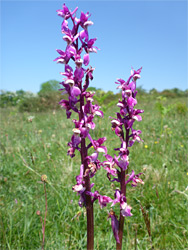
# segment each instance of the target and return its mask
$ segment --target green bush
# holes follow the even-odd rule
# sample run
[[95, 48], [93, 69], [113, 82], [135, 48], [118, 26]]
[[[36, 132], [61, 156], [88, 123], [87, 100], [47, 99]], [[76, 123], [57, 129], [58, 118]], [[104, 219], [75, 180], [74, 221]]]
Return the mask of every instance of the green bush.
[[172, 92], [169, 90], [165, 90], [161, 92], [160, 95], [168, 98], [173, 98], [177, 97], [176, 93]]
[[13, 106], [17, 106], [20, 102], [24, 100], [35, 96], [36, 95], [28, 91], [26, 92], [22, 90], [19, 90], [15, 92], [7, 91], [1, 91], [0, 98], [0, 107], [4, 108]]
[[60, 89], [60, 85], [58, 81], [54, 80], [49, 80], [49, 81], [42, 83], [40, 87], [40, 91], [37, 93], [40, 95], [46, 94], [47, 93], [56, 92]]
[[188, 110], [188, 109], [185, 103], [177, 103], [175, 107], [177, 113], [181, 115], [186, 115]]
[[59, 92], [53, 92], [49, 93], [44, 93], [41, 95], [39, 95], [36, 97], [29, 98], [22, 101], [19, 105], [19, 111], [35, 112], [39, 112], [49, 110], [55, 110], [60, 108], [59, 102], [61, 99], [61, 93]]
[[170, 98], [183, 97], [187, 96], [187, 90], [183, 91], [177, 88], [172, 88], [174, 89], [166, 89], [161, 92], [160, 95], [164, 96], [168, 98], [168, 97]]

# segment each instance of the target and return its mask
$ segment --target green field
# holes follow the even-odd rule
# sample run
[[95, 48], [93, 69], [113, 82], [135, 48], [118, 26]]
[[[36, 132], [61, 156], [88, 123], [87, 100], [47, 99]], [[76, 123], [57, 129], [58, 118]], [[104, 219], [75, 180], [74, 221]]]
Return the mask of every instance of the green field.
[[[1, 112], [1, 139], [0, 147], [1, 151], [0, 166], [0, 249], [25, 250], [41, 249], [42, 233], [40, 217], [36, 213], [39, 209], [44, 219], [45, 205], [44, 187], [40, 180], [42, 174], [46, 174], [48, 179], [47, 190], [47, 199], [48, 207], [45, 236], [45, 249], [70, 250], [79, 250], [86, 249], [86, 219], [85, 210], [78, 206], [78, 196], [72, 192], [72, 186], [76, 184], [75, 177], [79, 173], [80, 159], [78, 154], [72, 160], [67, 155], [67, 144], [72, 134], [73, 123], [66, 119], [64, 110], [52, 111], [37, 113], [17, 112], [17, 108], [3, 108]], [[142, 250], [151, 249], [151, 245], [140, 207], [141, 204], [149, 215], [153, 248], [160, 250], [182, 250], [188, 249], [188, 169], [187, 158], [188, 152], [187, 148], [188, 132], [187, 114], [173, 110], [165, 116], [161, 131], [161, 117], [155, 106], [155, 100], [144, 98], [138, 101], [137, 107], [145, 110], [143, 121], [135, 124], [135, 128], [142, 130], [141, 138], [145, 141], [134, 145], [130, 150], [130, 160], [129, 171], [134, 169], [136, 173], [143, 172], [143, 179], [145, 184], [134, 188], [129, 186], [127, 192], [128, 204], [132, 206], [133, 216], [125, 219], [123, 250], [132, 249]], [[94, 205], [95, 215], [95, 250], [114, 250], [116, 245], [111, 228], [110, 223], [107, 219], [110, 206], [101, 210], [97, 201]], [[110, 116], [114, 116], [118, 110], [115, 106], [108, 108], [103, 119], [95, 118], [96, 128], [92, 135], [95, 140], [102, 136], [107, 136], [106, 144], [109, 154], [114, 155], [113, 149], [120, 146], [118, 139], [111, 130]], [[94, 177], [95, 187], [101, 193], [112, 197], [117, 184], [110, 183], [106, 177], [106, 171], [101, 168]], [[186, 103], [186, 98], [172, 98], [167, 100], [167, 104]], [[32, 122], [27, 121], [29, 116], [34, 116]]]

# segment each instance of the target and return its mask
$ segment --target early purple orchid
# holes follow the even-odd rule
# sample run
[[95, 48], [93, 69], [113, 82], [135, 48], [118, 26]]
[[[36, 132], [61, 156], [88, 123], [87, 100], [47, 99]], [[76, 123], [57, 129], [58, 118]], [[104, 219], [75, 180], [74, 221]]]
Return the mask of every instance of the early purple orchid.
[[100, 163], [107, 172], [108, 179], [112, 182], [116, 181], [116, 182], [120, 183], [121, 189], [115, 189], [114, 200], [109, 197], [100, 195], [98, 191], [93, 192], [86, 192], [93, 197], [92, 202], [98, 199], [101, 208], [106, 206], [110, 202], [112, 207], [119, 203], [120, 208], [120, 216], [119, 220], [112, 209], [109, 214], [109, 218], [111, 218], [111, 224], [114, 236], [116, 240], [117, 244], [117, 250], [122, 248], [123, 227], [124, 221], [124, 217], [132, 216], [131, 209], [132, 209], [130, 205], [128, 205], [126, 195], [126, 187], [130, 182], [132, 187], [136, 187], [138, 183], [143, 184], [145, 183], [139, 177], [142, 173], [137, 174], [133, 171], [128, 175], [129, 159], [129, 148], [133, 146], [134, 142], [136, 141], [140, 142], [141, 140], [140, 135], [142, 130], [137, 130], [133, 129], [133, 125], [135, 121], [141, 121], [142, 119], [139, 114], [145, 112], [142, 110], [134, 109], [134, 107], [137, 103], [136, 96], [137, 93], [136, 88], [136, 80], [140, 78], [141, 69], [136, 71], [132, 69], [131, 74], [127, 81], [120, 79], [116, 83], [120, 85], [118, 88], [122, 90], [122, 99], [118, 102], [117, 106], [120, 108], [120, 112], [117, 113], [117, 118], [112, 118], [111, 122], [112, 126], [112, 129], [119, 138], [121, 143], [119, 148], [113, 149], [118, 152], [118, 156], [114, 155], [114, 158], [106, 153], [106, 148], [100, 145], [107, 139], [105, 138], [101, 138], [96, 141], [89, 138], [92, 144], [96, 151], [96, 153], [101, 152], [105, 153], [106, 161]]
[[[76, 176], [76, 184], [71, 188], [76, 192], [79, 197], [79, 207], [86, 207], [87, 215], [87, 249], [90, 250], [94, 249], [94, 235], [93, 204], [97, 199], [101, 208], [105, 207], [111, 203], [111, 210], [108, 217], [111, 221], [112, 230], [117, 243], [117, 249], [121, 249], [122, 245], [123, 227], [124, 217], [132, 216], [131, 210], [131, 206], [127, 204], [126, 191], [126, 187], [130, 182], [134, 188], [138, 183], [145, 184], [139, 177], [142, 173], [135, 175], [134, 171], [128, 175], [129, 159], [129, 149], [136, 141], [141, 142], [140, 135], [142, 131], [133, 129], [134, 122], [143, 120], [139, 114], [145, 111], [134, 108], [137, 103], [136, 96], [136, 81], [140, 78], [141, 68], [137, 70], [132, 69], [131, 74], [127, 81], [120, 79], [117, 80], [118, 87], [122, 92], [122, 98], [116, 105], [121, 109], [111, 121], [112, 129], [119, 138], [121, 143], [119, 147], [114, 149], [118, 154], [113, 157], [107, 154], [107, 149], [105, 145], [106, 137], [98, 138], [92, 138], [91, 131], [95, 129], [95, 125], [94, 120], [95, 116], [103, 117], [103, 113], [98, 105], [93, 104], [93, 99], [94, 93], [87, 91], [90, 82], [93, 78], [93, 74], [94, 68], [88, 66], [90, 62], [90, 53], [97, 53], [98, 48], [94, 46], [97, 39], [89, 37], [89, 27], [93, 25], [93, 21], [89, 20], [91, 14], [81, 12], [80, 17], [76, 17], [78, 7], [71, 11], [64, 3], [62, 9], [57, 10], [57, 14], [63, 19], [61, 29], [66, 46], [65, 51], [57, 49], [59, 56], [53, 61], [64, 65], [64, 72], [59, 73], [64, 77], [61, 83], [62, 87], [62, 94], [67, 94], [68, 98], [64, 99], [59, 102], [62, 108], [66, 110], [67, 119], [70, 119], [73, 111], [77, 114], [77, 119], [73, 119], [74, 129], [70, 140], [68, 143], [69, 148], [67, 153], [72, 159], [78, 151], [81, 157], [80, 174]], [[101, 167], [106, 170], [109, 181], [120, 183], [120, 189], [115, 189], [114, 200], [106, 195], [102, 195], [97, 191], [91, 191], [94, 185], [90, 181], [96, 174]], [[120, 211], [120, 216], [119, 221], [112, 208], [119, 203]], [[102, 163], [98, 158], [102, 152], [107, 160]], [[70, 67], [70, 61], [73, 61], [74, 67]], [[70, 29], [70, 21], [72, 25]]]
[[[120, 183], [121, 189], [116, 189], [114, 197], [116, 198], [112, 202], [112, 207], [119, 202], [120, 206], [120, 216], [118, 224], [118, 234], [117, 231], [117, 217], [114, 217], [112, 210], [109, 215], [112, 221], [112, 228], [117, 244], [117, 249], [122, 249], [123, 226], [124, 222], [124, 217], [132, 216], [131, 210], [131, 206], [127, 204], [126, 193], [126, 187], [130, 181], [132, 182], [132, 186], [136, 187], [138, 183], [145, 184], [139, 177], [142, 173], [135, 175], [134, 171], [129, 175], [125, 173], [128, 173], [129, 159], [129, 150], [128, 148], [132, 147], [135, 142], [136, 141], [140, 142], [141, 140], [140, 135], [142, 130], [137, 130], [133, 129], [133, 125], [135, 121], [141, 121], [142, 119], [139, 114], [144, 112], [143, 110], [135, 109], [133, 107], [137, 104], [136, 95], [137, 94], [136, 87], [136, 80], [140, 78], [141, 68], [137, 70], [131, 69], [131, 75], [126, 82], [122, 79], [117, 80], [116, 84], [119, 84], [118, 88], [122, 90], [122, 99], [118, 102], [117, 106], [120, 108], [120, 112], [117, 113], [117, 118], [112, 118], [111, 122], [112, 126], [112, 129], [119, 138], [121, 142], [121, 147], [113, 149], [118, 152], [118, 156], [114, 156], [114, 158], [108, 156], [109, 164], [111, 167], [113, 163], [113, 165], [114, 171], [110, 171], [109, 168], [105, 167], [104, 168], [107, 172], [108, 180], [112, 181], [116, 181]], [[109, 175], [116, 176], [112, 180]], [[102, 165], [105, 166], [105, 161]], [[114, 167], [115, 162], [116, 168]], [[126, 176], [128, 178], [126, 181]], [[116, 223], [116, 227], [114, 226]]]
[[[84, 68], [90, 64], [90, 58], [89, 54], [93, 52], [97, 52], [98, 48], [94, 45], [97, 39], [95, 38], [89, 38], [89, 27], [94, 23], [89, 19], [91, 14], [81, 12], [79, 19], [76, 15], [78, 8], [73, 11], [69, 10], [67, 6], [63, 3], [63, 8], [57, 11], [58, 16], [62, 17], [63, 21], [61, 26], [61, 30], [64, 35], [63, 38], [67, 45], [65, 51], [57, 49], [59, 56], [54, 61], [63, 65], [64, 65], [64, 70], [61, 74], [64, 78], [60, 84], [62, 85], [62, 94], [68, 94], [68, 99], [64, 99], [60, 101], [60, 106], [66, 110], [67, 119], [71, 118], [72, 112], [77, 113], [79, 119], [73, 119], [74, 128], [73, 129], [73, 134], [70, 141], [68, 144], [69, 148], [67, 153], [72, 159], [78, 150], [81, 157], [81, 161], [80, 174], [76, 178], [76, 183], [72, 188], [80, 197], [78, 202], [80, 207], [85, 206], [87, 211], [87, 249], [94, 249], [94, 233], [93, 210], [93, 202], [97, 199], [101, 207], [103, 207], [112, 200], [106, 196], [101, 196], [96, 190], [93, 196], [91, 189], [94, 185], [94, 183], [90, 183], [90, 178], [92, 178], [101, 167], [101, 163], [98, 159], [99, 154], [103, 153], [107, 154], [107, 148], [103, 145], [106, 140], [106, 138], [93, 139], [90, 134], [90, 130], [95, 129], [94, 117], [97, 116], [103, 117], [103, 113], [98, 105], [93, 104], [93, 99], [94, 93], [87, 91], [90, 82], [93, 78], [93, 74], [94, 68], [90, 67]], [[74, 62], [76, 68], [71, 67], [69, 63], [70, 61]], [[94, 151], [89, 156], [88, 150], [92, 147]], [[70, 29], [69, 22], [73, 23]], [[88, 146], [86, 141], [86, 139], [88, 142]]]

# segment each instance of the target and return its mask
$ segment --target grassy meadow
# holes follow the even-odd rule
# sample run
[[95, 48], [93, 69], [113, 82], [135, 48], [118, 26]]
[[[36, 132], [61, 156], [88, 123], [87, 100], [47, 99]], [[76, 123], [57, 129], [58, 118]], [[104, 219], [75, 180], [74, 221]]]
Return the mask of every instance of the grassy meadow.
[[[39, 210], [44, 219], [45, 207], [44, 185], [41, 181], [41, 175], [47, 175], [47, 206], [48, 204], [45, 237], [45, 250], [82, 250], [86, 249], [86, 217], [84, 208], [78, 207], [78, 197], [72, 190], [72, 186], [76, 183], [75, 176], [79, 174], [80, 160], [78, 152], [72, 160], [67, 154], [67, 144], [72, 134], [73, 125], [71, 121], [74, 116], [67, 121], [64, 110], [31, 113], [27, 112], [18, 112], [16, 107], [1, 109], [0, 161], [0, 249], [5, 250], [30, 250], [41, 249], [42, 235], [42, 228], [40, 216], [36, 214]], [[141, 137], [145, 142], [137, 143], [130, 149], [130, 160], [129, 171], [134, 169], [136, 173], [143, 172], [142, 178], [146, 184], [134, 188], [129, 185], [127, 189], [127, 200], [132, 209], [133, 216], [125, 218], [123, 245], [123, 250], [143, 250], [152, 248], [158, 250], [188, 250], [188, 169], [187, 158], [188, 152], [187, 148], [188, 132], [187, 113], [172, 109], [164, 118], [163, 124], [161, 126], [161, 116], [155, 105], [156, 99], [148, 98], [139, 98], [137, 107], [145, 110], [142, 122], [135, 122], [135, 128], [143, 130]], [[95, 250], [114, 250], [116, 245], [111, 228], [110, 223], [107, 219], [110, 206], [101, 210], [97, 201], [94, 205], [95, 217]], [[120, 143], [112, 130], [109, 116], [115, 117], [118, 108], [114, 106], [106, 110], [104, 119], [95, 118], [96, 128], [92, 135], [96, 139], [102, 136], [107, 136], [106, 144], [109, 154], [114, 155], [114, 148], [119, 147]], [[117, 185], [116, 183], [110, 183], [106, 177], [106, 171], [101, 168], [94, 177], [95, 185], [93, 189], [112, 197]], [[141, 210], [142, 205], [150, 221], [152, 239], [150, 240]], [[186, 98], [168, 98], [165, 105], [180, 103], [186, 104]], [[103, 159], [102, 153], [99, 158]]]

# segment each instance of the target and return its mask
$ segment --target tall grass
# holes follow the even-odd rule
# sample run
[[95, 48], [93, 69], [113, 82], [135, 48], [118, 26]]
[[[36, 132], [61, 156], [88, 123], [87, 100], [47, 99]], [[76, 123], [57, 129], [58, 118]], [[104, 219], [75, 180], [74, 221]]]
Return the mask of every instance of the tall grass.
[[[40, 218], [35, 212], [40, 211], [43, 217], [45, 212], [45, 201], [43, 185], [40, 181], [42, 173], [48, 176], [47, 194], [48, 209], [45, 236], [45, 249], [61, 249], [65, 250], [86, 249], [86, 219], [85, 210], [77, 206], [78, 198], [72, 191], [72, 187], [75, 183], [75, 177], [79, 172], [80, 161], [78, 156], [71, 160], [67, 155], [67, 145], [72, 133], [72, 122], [66, 119], [64, 111], [37, 113], [18, 113], [16, 109], [1, 109], [0, 180], [0, 249], [41, 249], [42, 233]], [[130, 169], [144, 173], [145, 185], [134, 188], [130, 187], [127, 192], [128, 203], [132, 206], [133, 216], [126, 219], [125, 224], [123, 249], [137, 250], [152, 249], [141, 209], [141, 205], [147, 212], [150, 220], [153, 245], [154, 249], [180, 250], [187, 249], [188, 243], [188, 218], [187, 214], [188, 200], [188, 183], [187, 146], [188, 133], [186, 120], [187, 114], [174, 111], [164, 117], [164, 127], [162, 136], [160, 132], [161, 118], [155, 107], [155, 101], [147, 99], [140, 99], [138, 108], [144, 108], [143, 121], [135, 126], [143, 131], [142, 138], [144, 142], [138, 143], [130, 154]], [[95, 249], [106, 250], [115, 250], [115, 242], [107, 216], [110, 206], [105, 209], [101, 210], [96, 202], [94, 206], [95, 214]], [[118, 142], [111, 129], [109, 116], [115, 116], [116, 107], [110, 107], [105, 114], [105, 118], [96, 122], [96, 129], [93, 133], [94, 138], [106, 135], [109, 153], [113, 154], [113, 148], [118, 147]], [[107, 180], [105, 171], [101, 170], [95, 176], [96, 189], [102, 194], [111, 195], [116, 187]], [[170, 99], [174, 102], [186, 103], [186, 99]], [[27, 119], [33, 115], [32, 122]]]

